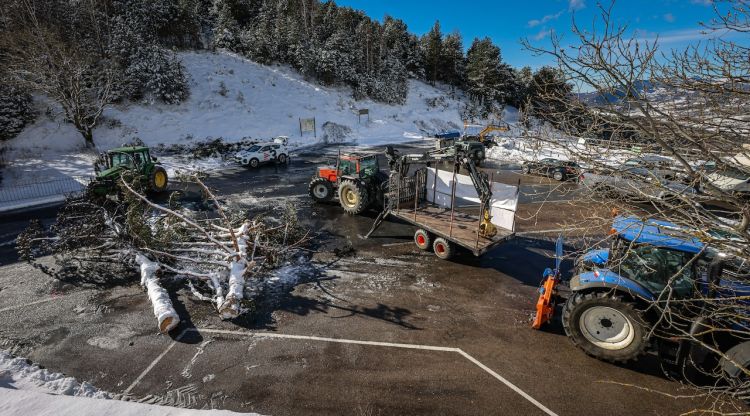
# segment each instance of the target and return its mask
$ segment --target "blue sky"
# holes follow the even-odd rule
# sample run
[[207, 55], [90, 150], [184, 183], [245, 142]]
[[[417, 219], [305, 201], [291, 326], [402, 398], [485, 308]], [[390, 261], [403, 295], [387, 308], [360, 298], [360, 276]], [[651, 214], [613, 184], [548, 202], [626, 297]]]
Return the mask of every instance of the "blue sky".
[[[444, 33], [458, 29], [464, 37], [464, 45], [467, 49], [474, 37], [488, 36], [501, 47], [504, 60], [514, 66], [531, 65], [534, 69], [550, 62], [548, 58], [535, 57], [521, 47], [519, 40], [527, 37], [533, 44], [543, 46], [549, 43], [549, 34], [553, 31], [567, 39], [572, 39], [570, 32], [572, 17], [582, 28], [590, 28], [594, 17], [600, 13], [595, 0], [527, 0], [523, 1], [481, 0], [474, 1], [438, 0], [336, 0], [337, 4], [362, 10], [374, 19], [381, 20], [387, 14], [405, 21], [411, 32], [421, 35], [429, 31], [435, 20], [439, 20]], [[680, 48], [706, 37], [701, 32], [699, 22], [707, 22], [715, 16], [710, 0], [618, 0], [612, 13], [618, 23], [625, 23], [642, 38], [653, 38], [658, 34], [662, 48]], [[603, 0], [603, 4], [609, 4], [608, 0]]]

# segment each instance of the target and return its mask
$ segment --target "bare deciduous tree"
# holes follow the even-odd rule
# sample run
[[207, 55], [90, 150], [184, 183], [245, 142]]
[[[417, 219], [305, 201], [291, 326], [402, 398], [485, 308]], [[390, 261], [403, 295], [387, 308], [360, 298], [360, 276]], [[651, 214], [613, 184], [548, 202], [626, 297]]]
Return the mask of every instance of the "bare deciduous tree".
[[[86, 50], [85, 43], [77, 41], [72, 33], [65, 33], [62, 27], [48, 24], [39, 16], [47, 10], [38, 10], [36, 1], [30, 0], [15, 0], [3, 6], [4, 23], [0, 28], [0, 52], [10, 74], [30, 90], [43, 93], [59, 104], [67, 120], [72, 123], [84, 139], [87, 147], [94, 147], [93, 132], [104, 110], [117, 97], [114, 90], [117, 74], [111, 63], [101, 52], [101, 48], [94, 48], [95, 42], [90, 45], [94, 50]], [[93, 2], [81, 2], [75, 6], [76, 12], [92, 17], [87, 20], [94, 34], [104, 31], [102, 15]]]
[[[750, 30], [750, 9], [746, 0], [715, 2], [716, 19], [704, 24], [704, 40], [683, 50], [664, 50], [657, 37], [649, 38], [617, 22], [613, 15], [614, 3], [600, 9], [600, 15], [589, 30], [573, 22], [573, 40], [552, 35], [550, 47], [538, 47], [525, 40], [526, 49], [552, 58], [578, 95], [547, 94], [536, 98], [550, 102], [549, 125], [525, 131], [525, 140], [584, 164], [583, 182], [577, 191], [575, 205], [616, 208], [621, 213], [646, 218], [668, 219], [678, 231], [705, 244], [704, 249], [666, 277], [654, 301], [640, 303], [640, 312], [653, 318], [646, 323], [649, 340], [686, 341], [717, 358], [712, 365], [685, 362], [677, 371], [686, 374], [689, 366], [714, 379], [729, 379], [728, 383], [711, 383], [712, 390], [747, 398], [750, 391], [750, 360], [727, 351], [727, 346], [741, 344], [750, 338], [750, 313], [745, 292], [732, 292], [725, 282], [750, 280], [750, 197], [735, 186], [750, 180], [750, 49], [741, 40]], [[601, 244], [611, 219], [593, 214], [574, 226], [588, 228], [582, 249]], [[654, 266], [638, 252], [636, 243], [621, 247], [622, 256], [607, 265], [612, 270], [636, 263], [640, 269], [631, 272], [649, 274]], [[712, 275], [703, 261], [706, 255], [730, 259], [720, 281], [701, 282], [699, 277]], [[727, 362], [739, 368], [739, 377], [727, 377]], [[724, 399], [718, 399], [712, 411], [728, 411]], [[688, 289], [687, 273], [697, 277]], [[625, 162], [630, 158], [641, 162], [629, 167]]]

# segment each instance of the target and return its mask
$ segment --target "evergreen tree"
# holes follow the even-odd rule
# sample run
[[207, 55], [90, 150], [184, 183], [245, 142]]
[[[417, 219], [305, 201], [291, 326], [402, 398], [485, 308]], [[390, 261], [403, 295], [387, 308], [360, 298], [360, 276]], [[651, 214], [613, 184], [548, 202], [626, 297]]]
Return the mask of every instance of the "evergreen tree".
[[533, 79], [533, 73], [530, 67], [526, 66], [516, 72], [516, 78], [518, 87], [516, 99], [512, 104], [521, 110], [526, 112], [526, 106], [529, 100]]
[[31, 95], [24, 91], [23, 89], [7, 83], [3, 81], [0, 85], [0, 141], [4, 140], [8, 140], [16, 136], [26, 125], [34, 120], [36, 115], [33, 106], [33, 101]]
[[465, 78], [466, 65], [463, 48], [462, 38], [459, 32], [456, 31], [448, 35], [443, 42], [442, 58], [440, 64], [440, 80], [448, 84], [461, 87], [464, 84]]
[[573, 89], [572, 85], [567, 82], [564, 74], [561, 70], [546, 66], [535, 72], [533, 76], [529, 94], [530, 100], [530, 107], [527, 111], [538, 118], [549, 121], [554, 124], [559, 121], [553, 115], [562, 115], [567, 106], [566, 102], [570, 99], [570, 95]]
[[502, 96], [504, 75], [504, 71], [501, 65], [500, 49], [488, 38], [481, 39], [475, 38], [467, 54], [467, 63], [466, 67], [467, 83], [467, 89], [471, 97], [483, 110], [483, 115], [487, 115], [493, 110], [494, 106]]
[[439, 79], [441, 58], [443, 54], [442, 34], [439, 21], [436, 21], [432, 28], [422, 39], [422, 46], [424, 57], [425, 72], [428, 81], [433, 84]]

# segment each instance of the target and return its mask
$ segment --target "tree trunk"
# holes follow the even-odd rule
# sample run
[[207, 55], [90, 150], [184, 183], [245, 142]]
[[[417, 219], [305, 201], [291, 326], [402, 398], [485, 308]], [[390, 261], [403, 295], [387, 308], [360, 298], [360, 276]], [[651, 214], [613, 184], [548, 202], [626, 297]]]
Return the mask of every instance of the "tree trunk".
[[85, 141], [86, 147], [87, 148], [91, 149], [95, 148], [95, 145], [93, 139], [93, 130], [89, 128], [84, 128], [80, 131], [83, 136]]

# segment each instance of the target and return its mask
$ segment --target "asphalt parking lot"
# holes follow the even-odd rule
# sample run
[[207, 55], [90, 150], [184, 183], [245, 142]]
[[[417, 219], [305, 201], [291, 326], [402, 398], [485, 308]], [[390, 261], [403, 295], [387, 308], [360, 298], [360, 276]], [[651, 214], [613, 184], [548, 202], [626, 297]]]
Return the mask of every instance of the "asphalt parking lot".
[[[386, 222], [371, 239], [363, 239], [375, 215], [348, 217], [335, 205], [313, 205], [305, 192], [318, 155], [300, 155], [287, 168], [265, 167], [256, 171], [237, 169], [208, 181], [228, 199], [238, 204], [273, 206], [290, 200], [299, 208], [304, 224], [317, 233], [316, 251], [280, 270], [275, 285], [262, 288], [264, 295], [253, 312], [234, 321], [222, 322], [209, 304], [194, 299], [187, 290], [178, 291], [173, 301], [184, 322], [170, 335], [158, 335], [148, 299], [135, 280], [129, 285], [79, 286], [57, 282], [14, 258], [7, 246], [0, 255], [0, 347], [131, 400], [196, 408], [219, 408], [270, 415], [388, 415], [405, 414], [460, 415], [556, 414], [561, 415], [596, 414], [619, 415], [644, 414], [674, 415], [709, 405], [698, 400], [678, 398], [695, 392], [663, 377], [656, 363], [648, 358], [627, 366], [610, 365], [585, 356], [568, 342], [558, 322], [542, 332], [529, 328], [542, 270], [550, 265], [556, 224], [560, 218], [584, 219], [593, 213], [568, 203], [576, 195], [573, 183], [562, 189], [542, 178], [521, 177], [510, 168], [490, 166], [504, 182], [521, 180], [523, 194], [519, 211], [535, 212], [542, 201], [537, 196], [545, 186], [560, 194], [548, 199], [542, 213], [532, 221], [519, 221], [517, 238], [478, 259], [466, 253], [447, 263], [415, 248], [411, 242], [413, 230], [405, 224]], [[0, 234], [12, 234], [26, 219], [17, 217], [3, 224]], [[37, 215], [49, 219], [49, 211]]]

